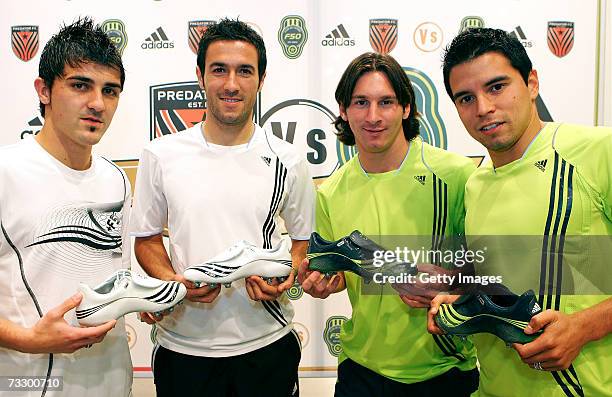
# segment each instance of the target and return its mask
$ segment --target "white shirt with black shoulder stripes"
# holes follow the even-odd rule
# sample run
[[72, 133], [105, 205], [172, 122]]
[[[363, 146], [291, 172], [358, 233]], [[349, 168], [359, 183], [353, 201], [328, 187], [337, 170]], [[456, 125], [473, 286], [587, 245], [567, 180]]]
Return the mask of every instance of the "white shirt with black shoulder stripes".
[[[249, 143], [233, 146], [222, 146], [209, 143], [203, 137], [200, 123], [188, 130], [154, 140], [144, 150], [139, 163], [130, 232], [132, 236], [143, 237], [160, 234], [167, 223], [169, 234], [169, 253], [174, 270], [181, 275], [187, 267], [206, 261], [241, 240], [246, 240], [262, 248], [277, 246], [281, 238], [281, 217], [291, 240], [307, 240], [312, 230], [314, 215], [314, 188], [305, 158], [292, 145], [257, 127]], [[285, 295], [273, 302], [254, 301], [249, 298], [243, 279], [232, 283], [232, 288], [223, 288], [213, 304], [186, 302], [159, 323], [156, 334], [157, 343], [170, 350], [185, 354], [212, 357], [233, 356], [250, 352], [268, 345], [284, 336], [292, 330], [293, 308]]]

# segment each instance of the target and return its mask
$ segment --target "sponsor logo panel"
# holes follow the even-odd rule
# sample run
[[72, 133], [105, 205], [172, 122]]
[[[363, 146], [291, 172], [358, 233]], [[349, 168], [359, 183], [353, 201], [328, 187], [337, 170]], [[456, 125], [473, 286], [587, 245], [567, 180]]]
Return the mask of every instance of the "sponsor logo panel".
[[170, 40], [163, 28], [160, 26], [152, 33], [147, 37], [141, 45], [141, 48], [146, 50], [163, 49], [170, 49], [174, 48], [174, 41]]
[[372, 47], [376, 52], [387, 54], [391, 52], [396, 46], [398, 38], [398, 19], [370, 19], [369, 36], [369, 40]]
[[202, 36], [209, 26], [216, 23], [216, 21], [210, 20], [198, 20], [194, 21], [188, 21], [188, 43], [190, 48], [193, 53], [197, 55], [198, 48], [199, 42]]
[[438, 49], [442, 45], [443, 39], [443, 32], [440, 26], [433, 22], [423, 22], [417, 26], [413, 34], [413, 41], [418, 49], [425, 52], [432, 52]]
[[150, 86], [150, 104], [151, 108], [150, 119], [150, 139], [152, 140], [158, 137], [169, 134], [179, 132], [191, 127], [204, 119], [206, 110], [206, 100], [204, 91], [201, 89], [197, 81], [182, 82], [172, 83]]
[[285, 16], [281, 21], [278, 33], [278, 40], [286, 57], [290, 59], [296, 59], [302, 54], [305, 44], [308, 38], [308, 34], [305, 21], [301, 16], [295, 15]]
[[459, 32], [457, 33], [461, 33], [466, 30], [472, 28], [480, 28], [485, 27], [484, 19], [478, 16], [466, 16], [461, 20], [460, 25]]
[[338, 357], [342, 353], [342, 348], [340, 342], [340, 335], [341, 327], [344, 322], [348, 321], [348, 318], [344, 316], [332, 316], [327, 319], [325, 324], [325, 328], [323, 332], [323, 338], [328, 348], [329, 353], [334, 357]]
[[549, 21], [547, 29], [547, 41], [550, 51], [556, 56], [560, 58], [565, 56], [570, 52], [573, 47], [574, 41], [574, 23], [567, 21]]
[[11, 27], [11, 43], [14, 54], [20, 59], [25, 62], [31, 60], [37, 53], [39, 46], [39, 27], [35, 25], [20, 25]]
[[125, 49], [127, 45], [128, 39], [124, 24], [121, 20], [115, 19], [110, 19], [102, 22], [102, 29], [113, 43], [116, 47], [120, 54], [122, 56]]
[[343, 24], [340, 24], [325, 36], [321, 42], [322, 46], [338, 47], [345, 46], [355, 46], [355, 40], [351, 38], [349, 34]]
[[517, 26], [513, 31], [509, 33], [509, 35], [519, 40], [521, 43], [525, 48], [529, 48], [533, 47], [533, 41], [529, 40], [521, 27], [522, 26]]

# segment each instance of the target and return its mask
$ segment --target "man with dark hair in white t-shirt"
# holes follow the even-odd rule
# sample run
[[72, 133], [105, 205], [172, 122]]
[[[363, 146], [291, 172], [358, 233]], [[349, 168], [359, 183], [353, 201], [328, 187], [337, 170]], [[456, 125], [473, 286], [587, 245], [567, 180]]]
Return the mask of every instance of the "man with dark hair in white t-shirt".
[[[186, 303], [165, 317], [142, 313], [143, 321], [157, 324], [153, 363], [157, 396], [219, 395], [254, 396], [297, 396], [297, 369], [301, 354], [299, 339], [292, 326], [293, 310], [284, 292], [294, 283], [293, 272], [285, 282], [270, 285], [256, 275], [234, 282], [231, 288], [198, 287], [184, 278], [183, 271], [188, 267], [206, 261], [243, 239], [265, 250], [277, 246], [282, 238], [277, 221], [282, 217], [292, 243], [291, 255], [294, 268], [304, 259], [313, 222], [314, 190], [305, 159], [290, 145], [252, 123], [256, 95], [263, 85], [266, 63], [265, 47], [262, 38], [244, 23], [225, 19], [208, 28], [199, 44], [197, 74], [200, 85], [206, 93], [208, 107], [205, 121], [177, 134], [165, 136], [155, 140], [146, 147], [141, 157], [138, 171], [131, 234], [136, 237], [135, 253], [143, 269], [155, 278], [182, 281], [188, 288]], [[162, 232], [166, 223], [169, 231], [169, 255], [163, 244]]]
[[129, 266], [130, 249], [121, 250], [127, 227], [121, 227], [129, 209], [130, 189], [125, 174], [110, 161], [92, 154], [92, 146], [98, 143], [110, 124], [117, 107], [125, 76], [120, 55], [103, 30], [87, 17], [64, 27], [49, 40], [41, 55], [38, 78], [34, 81], [45, 123], [37, 136], [0, 149], [0, 374], [6, 378], [0, 389], [0, 396], [128, 396], [132, 381], [132, 368], [123, 320], [113, 321], [91, 328], [78, 328], [74, 309], [82, 299], [81, 293], [67, 297], [76, 290], [80, 281], [95, 286], [116, 270]]

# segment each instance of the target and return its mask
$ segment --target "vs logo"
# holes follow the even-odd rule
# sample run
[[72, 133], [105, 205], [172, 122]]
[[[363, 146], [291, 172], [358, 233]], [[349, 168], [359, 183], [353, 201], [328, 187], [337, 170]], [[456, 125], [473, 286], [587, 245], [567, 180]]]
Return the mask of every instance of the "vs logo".
[[302, 344], [302, 349], [304, 349], [308, 346], [310, 338], [310, 334], [306, 326], [298, 322], [293, 322], [295, 332], [296, 332], [300, 340], [301, 346]]
[[324, 105], [309, 99], [292, 99], [283, 102], [273, 107], [259, 118], [259, 125], [276, 136], [286, 141], [303, 147], [304, 142], [308, 149], [306, 155], [314, 179], [328, 177], [334, 170], [347, 161], [355, 154], [354, 147], [348, 147], [338, 141], [334, 133], [335, 129], [332, 124], [336, 119], [336, 115]]
[[425, 52], [432, 52], [438, 49], [442, 45], [443, 39], [443, 34], [442, 30], [439, 25], [432, 22], [424, 22], [417, 26], [414, 32], [413, 36], [413, 40], [417, 48]]
[[131, 325], [125, 323], [127, 341], [130, 350], [136, 345], [137, 339], [137, 334], [135, 330]]

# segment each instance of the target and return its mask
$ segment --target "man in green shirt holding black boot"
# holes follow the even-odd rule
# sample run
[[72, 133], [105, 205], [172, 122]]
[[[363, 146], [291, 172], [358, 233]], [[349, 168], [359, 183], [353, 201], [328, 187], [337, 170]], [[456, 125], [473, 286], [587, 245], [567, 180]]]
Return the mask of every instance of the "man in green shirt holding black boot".
[[[323, 183], [317, 192], [316, 229], [325, 240], [337, 240], [357, 229], [366, 235], [384, 238], [392, 236], [438, 236], [450, 236], [462, 233], [464, 217], [463, 202], [464, 183], [475, 167], [471, 160], [431, 146], [421, 140], [414, 93], [409, 79], [399, 64], [390, 56], [367, 52], [353, 60], [344, 73], [336, 91], [336, 99], [340, 108], [340, 116], [335, 123], [339, 139], [345, 144], [357, 146], [358, 154]], [[298, 278], [306, 292], [315, 297], [325, 298], [332, 293], [347, 289], [353, 311], [351, 319], [343, 325], [340, 338], [343, 351], [340, 360], [335, 396], [394, 396], [403, 395], [436, 396], [444, 395], [467, 396], [476, 389], [478, 379], [472, 342], [454, 341], [447, 336], [429, 335], [424, 328], [427, 318], [426, 310], [409, 308], [402, 301], [420, 300], [425, 308], [429, 306], [429, 298], [384, 293], [382, 288], [366, 289], [358, 276], [348, 272], [341, 272], [329, 279], [309, 269], [306, 259], [301, 265]]]

